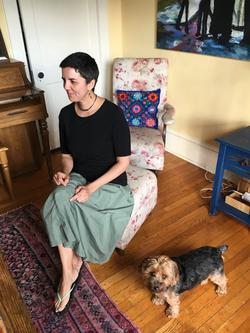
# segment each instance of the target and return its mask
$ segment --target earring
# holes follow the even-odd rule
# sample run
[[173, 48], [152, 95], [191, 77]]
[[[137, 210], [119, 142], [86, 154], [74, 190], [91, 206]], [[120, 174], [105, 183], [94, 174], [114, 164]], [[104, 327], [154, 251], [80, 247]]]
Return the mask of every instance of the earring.
[[91, 100], [93, 97], [90, 91], [89, 90], [89, 96]]

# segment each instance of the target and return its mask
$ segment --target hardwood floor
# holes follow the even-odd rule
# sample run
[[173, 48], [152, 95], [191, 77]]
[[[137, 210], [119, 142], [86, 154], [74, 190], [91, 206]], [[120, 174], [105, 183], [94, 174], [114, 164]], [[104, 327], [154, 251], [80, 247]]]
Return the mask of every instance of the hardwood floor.
[[[159, 196], [157, 206], [135, 236], [126, 250], [125, 256], [121, 257], [115, 252], [110, 261], [103, 265], [97, 265], [91, 264], [91, 268], [98, 281], [110, 297], [125, 314], [143, 333], [188, 332], [198, 332], [202, 333], [213, 332], [230, 332], [245, 333], [249, 331], [250, 323], [250, 276], [249, 272], [250, 264], [250, 253], [249, 230], [246, 226], [234, 219], [221, 213], [214, 216], [208, 216], [208, 210], [209, 200], [200, 198], [200, 189], [208, 185], [204, 177], [205, 171], [173, 155], [166, 153], [166, 159], [165, 170], [158, 175]], [[194, 248], [208, 244], [216, 246], [224, 243], [229, 244], [229, 250], [224, 254], [225, 262], [225, 269], [228, 279], [228, 294], [222, 298], [217, 296], [211, 283], [198, 287], [182, 295], [181, 302], [181, 312], [178, 319], [168, 319], [164, 314], [164, 306], [157, 306], [152, 304], [150, 298], [150, 292], [144, 287], [138, 267], [143, 258], [149, 255], [162, 254], [177, 255]], [[45, 164], [40, 171], [14, 179], [14, 188], [16, 195], [15, 201], [10, 202], [4, 189], [0, 185], [0, 212], [4, 212], [27, 203], [31, 202], [40, 207], [54, 186], [48, 183]], [[19, 333], [34, 332], [27, 313], [19, 298], [14, 283], [10, 277], [1, 258], [0, 263], [0, 313], [4, 319], [9, 332]], [[58, 163], [58, 153], [53, 153], [53, 163], [56, 170]]]

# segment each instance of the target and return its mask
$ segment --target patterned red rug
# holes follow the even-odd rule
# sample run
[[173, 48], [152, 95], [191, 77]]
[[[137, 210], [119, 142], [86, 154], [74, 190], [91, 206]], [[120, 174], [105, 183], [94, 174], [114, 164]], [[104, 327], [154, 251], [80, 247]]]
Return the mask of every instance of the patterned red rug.
[[86, 265], [81, 270], [81, 276], [76, 288], [68, 311], [62, 315], [54, 314], [54, 301], [56, 285], [59, 277], [60, 267], [59, 257], [56, 249], [50, 247], [41, 219], [39, 209], [32, 205], [28, 205], [0, 216], [0, 250], [15, 281], [23, 301], [31, 315], [33, 323], [38, 332], [49, 333], [75, 333], [79, 332], [90, 333], [100, 332], [111, 333], [135, 333], [139, 331], [119, 310], [112, 302], [103, 289], [99, 285], [95, 278]]

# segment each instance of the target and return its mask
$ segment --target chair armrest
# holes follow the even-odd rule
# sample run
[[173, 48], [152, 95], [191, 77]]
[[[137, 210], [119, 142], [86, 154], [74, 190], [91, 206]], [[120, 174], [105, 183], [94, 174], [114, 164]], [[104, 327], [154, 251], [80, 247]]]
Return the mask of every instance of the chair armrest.
[[173, 106], [168, 103], [167, 102], [164, 106], [164, 107], [161, 117], [162, 121], [164, 125], [169, 125], [174, 123], [174, 119], [175, 109]]

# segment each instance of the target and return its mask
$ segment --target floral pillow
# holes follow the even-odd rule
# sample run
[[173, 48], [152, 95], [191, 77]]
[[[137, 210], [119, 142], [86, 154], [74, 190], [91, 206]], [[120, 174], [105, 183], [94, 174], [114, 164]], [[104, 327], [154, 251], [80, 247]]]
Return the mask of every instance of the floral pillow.
[[158, 120], [157, 115], [160, 98], [160, 89], [150, 91], [136, 91], [118, 90], [116, 91], [118, 103], [117, 103], [119, 107], [123, 110], [124, 114], [129, 126], [145, 127], [152, 128], [158, 128]]

